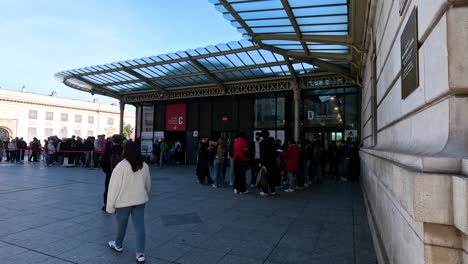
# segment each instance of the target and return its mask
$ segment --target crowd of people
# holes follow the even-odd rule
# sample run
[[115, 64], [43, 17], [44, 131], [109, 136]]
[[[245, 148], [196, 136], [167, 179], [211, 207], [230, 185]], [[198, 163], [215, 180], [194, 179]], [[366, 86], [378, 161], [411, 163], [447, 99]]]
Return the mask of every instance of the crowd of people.
[[[261, 196], [274, 195], [280, 187], [286, 192], [292, 192], [309, 187], [313, 183], [321, 184], [323, 180], [356, 180], [359, 174], [359, 143], [353, 141], [351, 137], [341, 141], [313, 141], [297, 142], [290, 140], [284, 144], [270, 136], [269, 131], [265, 130], [255, 134], [255, 139], [249, 142], [245, 133], [241, 133], [234, 139], [211, 141], [206, 137], [201, 138], [197, 151], [197, 162], [196, 173], [199, 184], [209, 184], [216, 188], [232, 186], [235, 194], [247, 194], [250, 188], [258, 189]], [[102, 210], [116, 215], [117, 223], [116, 239], [108, 242], [108, 246], [114, 251], [121, 252], [129, 217], [132, 216], [136, 238], [136, 260], [140, 263], [144, 262], [145, 235], [144, 214], [145, 205], [150, 196], [151, 179], [149, 169], [142, 156], [140, 143], [125, 139], [122, 135], [115, 135], [106, 139], [104, 135], [84, 139], [77, 137], [59, 139], [56, 135], [45, 139], [43, 145], [36, 137], [28, 144], [21, 138], [0, 140], [0, 162], [3, 158], [3, 150], [5, 150], [7, 162], [23, 163], [27, 152], [29, 162], [37, 162], [42, 159], [47, 161], [48, 167], [57, 164], [65, 166], [100, 167], [105, 175]], [[153, 148], [153, 159], [163, 164], [171, 159], [181, 163], [182, 147], [180, 141], [171, 142], [161, 139]], [[246, 174], [250, 169], [250, 178], [248, 183]]]
[[350, 137], [340, 141], [325, 141], [317, 140], [313, 141], [297, 142], [290, 140], [284, 144], [270, 136], [269, 131], [265, 130], [255, 134], [255, 139], [249, 143], [245, 133], [241, 133], [233, 141], [222, 139], [211, 141], [206, 137], [201, 138], [197, 151], [198, 157], [196, 171], [197, 179], [200, 184], [209, 184], [216, 188], [231, 185], [235, 194], [245, 194], [249, 192], [246, 174], [250, 169], [250, 188], [260, 189], [259, 194], [263, 196], [275, 195], [278, 187], [284, 187], [284, 192], [292, 192], [309, 187], [309, 185], [315, 183], [320, 184], [326, 178], [337, 181], [357, 180], [359, 173], [359, 144]]
[[[7, 138], [0, 141], [0, 162], [4, 160], [13, 163], [24, 163], [26, 155], [29, 162], [33, 162], [46, 161], [48, 166], [60, 165], [66, 167], [74, 167], [78, 166], [90, 168], [91, 167], [98, 168], [106, 146], [111, 139], [110, 137], [106, 139], [105, 135], [98, 135], [97, 137], [91, 136], [84, 139], [80, 137], [73, 136], [69, 138], [63, 138], [61, 139], [57, 136], [50, 136], [42, 142], [35, 137], [29, 144], [22, 138]], [[122, 142], [128, 142], [125, 138]]]

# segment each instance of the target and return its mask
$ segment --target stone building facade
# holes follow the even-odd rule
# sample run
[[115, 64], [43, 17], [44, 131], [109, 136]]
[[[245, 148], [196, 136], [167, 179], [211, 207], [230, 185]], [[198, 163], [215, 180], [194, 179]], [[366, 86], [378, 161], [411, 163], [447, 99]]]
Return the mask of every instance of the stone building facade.
[[[120, 109], [118, 105], [105, 105], [96, 100], [92, 102], [66, 98], [57, 96], [57, 92], [52, 92], [49, 96], [20, 91], [4, 89], [0, 89], [0, 137], [12, 136], [23, 137], [27, 142], [31, 141], [34, 136], [41, 140], [49, 136], [56, 135], [60, 137], [70, 137], [73, 135], [82, 137], [93, 136], [100, 134], [104, 134], [110, 136], [119, 132], [119, 117]], [[133, 128], [135, 125], [135, 113], [129, 112], [125, 112], [124, 117], [124, 124], [130, 124]]]
[[[446, 0], [422, 0], [394, 1], [381, 0], [372, 2], [364, 61], [362, 91], [362, 132], [363, 146], [361, 150], [362, 184], [368, 206], [376, 250], [379, 256], [379, 263], [424, 263], [467, 264], [468, 258], [468, 142], [468, 51], [468, 1]], [[402, 34], [415, 8], [417, 13], [417, 35], [419, 62], [419, 86], [405, 99], [402, 95], [402, 75], [406, 74], [401, 67], [402, 48], [401, 44]]]

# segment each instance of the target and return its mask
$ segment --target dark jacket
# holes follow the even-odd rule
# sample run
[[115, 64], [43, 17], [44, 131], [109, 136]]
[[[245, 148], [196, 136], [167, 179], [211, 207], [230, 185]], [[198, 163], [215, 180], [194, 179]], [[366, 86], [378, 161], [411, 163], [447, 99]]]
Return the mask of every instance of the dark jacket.
[[104, 173], [108, 174], [110, 175], [114, 169], [111, 164], [111, 157], [114, 155], [118, 155], [120, 156], [124, 148], [120, 145], [113, 145], [112, 141], [106, 144], [106, 148], [100, 162], [101, 167]]
[[198, 150], [198, 161], [196, 171], [197, 176], [202, 177], [209, 175], [209, 144], [207, 143], [200, 143], [197, 152]]
[[22, 149], [27, 147], [27, 143], [23, 140], [18, 140], [17, 144], [17, 148], [21, 148]]
[[276, 150], [274, 140], [272, 137], [268, 137], [270, 138], [263, 139], [260, 144], [260, 161], [262, 165], [267, 166], [271, 166], [274, 164], [275, 160], [275, 156]]
[[249, 155], [248, 157], [250, 160], [254, 160], [255, 158], [255, 145], [256, 141], [254, 140], [255, 141], [251, 141], [249, 145]]

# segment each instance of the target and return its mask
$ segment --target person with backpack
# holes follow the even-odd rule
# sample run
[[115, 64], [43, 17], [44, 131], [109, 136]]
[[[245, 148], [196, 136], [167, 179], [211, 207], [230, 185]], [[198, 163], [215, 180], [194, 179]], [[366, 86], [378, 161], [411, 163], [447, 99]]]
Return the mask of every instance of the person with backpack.
[[289, 185], [288, 189], [285, 190], [285, 192], [294, 192], [296, 187], [297, 177], [297, 175], [299, 171], [300, 150], [298, 146], [293, 140], [289, 140], [288, 148], [287, 149], [284, 153], [285, 165], [286, 170], [288, 174], [288, 181]]
[[209, 144], [208, 139], [207, 137], [203, 137], [200, 141], [197, 151], [198, 154], [197, 161], [196, 173], [198, 181], [200, 184], [204, 184], [206, 179], [209, 185], [213, 184], [213, 181], [210, 175], [209, 168]]
[[249, 144], [247, 140], [247, 137], [245, 133], [241, 132], [238, 137], [234, 142], [233, 147], [234, 157], [234, 186], [233, 184], [235, 194], [246, 194], [249, 192], [246, 188], [246, 178], [245, 176], [248, 165], [247, 160], [248, 162], [248, 152]]
[[107, 143], [106, 147], [101, 160], [101, 167], [106, 176], [105, 181], [105, 190], [103, 195], [104, 199], [104, 205], [102, 208], [103, 211], [106, 210], [107, 200], [109, 185], [111, 178], [113, 170], [122, 159], [122, 150], [123, 152], [122, 142], [123, 136], [116, 134], [112, 136], [111, 141]]
[[220, 138], [217, 143], [217, 144], [212, 147], [215, 151], [213, 165], [213, 174], [214, 182], [213, 187], [218, 188], [223, 186], [223, 170], [224, 164], [226, 157], [226, 152], [227, 148], [222, 138]]
[[49, 139], [48, 142], [48, 144], [46, 146], [47, 160], [46, 162], [47, 166], [53, 166], [54, 164], [54, 155], [56, 151], [56, 149], [53, 143], [53, 140]]
[[136, 259], [137, 263], [144, 263], [145, 259], [144, 253], [145, 247], [145, 223], [144, 218], [145, 204], [149, 201], [151, 185], [151, 178], [149, 168], [142, 158], [139, 146], [135, 143], [131, 142], [127, 142], [124, 147], [122, 154], [123, 159], [114, 167], [110, 180], [106, 208], [107, 213], [115, 213], [117, 222], [117, 228], [116, 239], [108, 242], [108, 246], [113, 250], [119, 253], [123, 251], [123, 244], [130, 215], [131, 215], [136, 237]]
[[169, 145], [165, 139], [163, 137], [159, 145], [160, 151], [160, 167], [162, 168], [164, 162], [168, 162], [168, 157]]
[[261, 166], [265, 167], [267, 172], [268, 186], [264, 186], [262, 191], [260, 193], [261, 196], [266, 196], [270, 194], [276, 195], [276, 183], [274, 171], [275, 165], [276, 147], [274, 139], [270, 135], [269, 130], [263, 130], [261, 134], [263, 138], [260, 143], [260, 160]]

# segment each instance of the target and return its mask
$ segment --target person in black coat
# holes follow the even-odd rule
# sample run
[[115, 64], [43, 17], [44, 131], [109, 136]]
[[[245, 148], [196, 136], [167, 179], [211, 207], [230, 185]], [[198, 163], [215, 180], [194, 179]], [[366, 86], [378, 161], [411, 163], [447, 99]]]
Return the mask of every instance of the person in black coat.
[[201, 184], [204, 184], [206, 178], [209, 185], [213, 184], [213, 181], [210, 176], [209, 169], [209, 147], [208, 138], [204, 137], [205, 138], [202, 138], [199, 144], [197, 152], [198, 152], [198, 159], [197, 163], [196, 174], [198, 178], [198, 182]]
[[263, 129], [262, 134], [263, 139], [260, 144], [260, 160], [261, 166], [265, 166], [267, 172], [268, 186], [265, 186], [260, 194], [262, 195], [266, 195], [270, 193], [272, 194], [276, 194], [275, 187], [275, 175], [274, 170], [276, 153], [276, 149], [274, 139], [270, 136], [269, 131]]
[[104, 201], [104, 205], [101, 210], [106, 211], [107, 198], [108, 190], [112, 172], [115, 167], [121, 159], [121, 156], [123, 149], [122, 145], [123, 137], [117, 134], [112, 136], [112, 141], [107, 142], [105, 150], [102, 157], [100, 165], [102, 169], [106, 176], [105, 181], [105, 190], [103, 196]]

